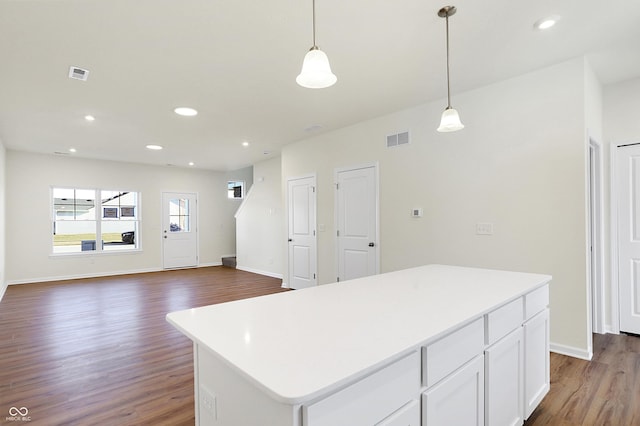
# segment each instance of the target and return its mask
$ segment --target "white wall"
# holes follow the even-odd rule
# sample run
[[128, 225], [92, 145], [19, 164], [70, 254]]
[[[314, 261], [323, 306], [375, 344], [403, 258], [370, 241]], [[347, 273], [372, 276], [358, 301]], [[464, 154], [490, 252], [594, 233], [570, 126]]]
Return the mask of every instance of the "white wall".
[[[380, 243], [382, 272], [431, 263], [453, 264], [552, 274], [554, 278], [551, 288], [551, 339], [557, 350], [585, 357], [589, 356], [586, 272], [585, 163], [586, 156], [585, 89], [585, 62], [581, 58], [469, 92], [453, 95], [453, 102], [467, 127], [461, 132], [442, 134], [436, 132], [440, 115], [446, 104], [445, 100], [416, 107], [287, 146], [282, 151], [283, 182], [288, 177], [316, 172], [318, 188], [318, 224], [324, 225], [325, 232], [318, 232], [319, 281], [325, 284], [335, 278], [335, 243], [333, 175], [335, 168], [377, 161], [380, 167]], [[406, 130], [411, 131], [411, 144], [388, 150], [384, 136]], [[479, 236], [474, 233], [477, 221], [494, 223], [494, 236]], [[419, 219], [410, 218], [410, 210], [416, 207], [424, 208], [424, 216]]]
[[7, 288], [6, 273], [6, 223], [5, 219], [6, 215], [5, 205], [6, 193], [6, 151], [1, 139], [0, 142], [0, 302]]
[[282, 278], [283, 259], [282, 242], [285, 237], [285, 231], [283, 227], [284, 217], [282, 206], [281, 181], [281, 170], [280, 157], [255, 164], [253, 169], [254, 183], [249, 193], [236, 215], [237, 267], [240, 269], [275, 277]]
[[[161, 195], [163, 191], [194, 192], [198, 194], [199, 229], [199, 265], [220, 265], [222, 255], [232, 251], [234, 235], [224, 230], [233, 229], [233, 215], [225, 211], [226, 193], [226, 180], [223, 173], [184, 168], [151, 166], [128, 163], [91, 160], [69, 157], [42, 155], [8, 150], [6, 160], [6, 219], [8, 224], [6, 236], [6, 278], [9, 283], [13, 283], [158, 270], [162, 269], [161, 236]], [[95, 188], [137, 191], [141, 193], [141, 216], [140, 239], [142, 252], [93, 255], [51, 256], [51, 209], [50, 190], [52, 186]]]
[[[225, 240], [229, 240], [233, 242], [228, 251], [224, 256], [235, 256], [237, 252], [236, 241], [236, 221], [233, 219], [237, 211], [243, 202], [243, 199], [229, 199], [225, 194], [225, 200], [221, 202], [224, 207], [225, 215], [232, 218], [232, 220], [229, 225], [225, 229], [221, 231]], [[245, 181], [245, 196], [250, 190], [253, 184], [253, 165], [245, 168], [227, 172], [225, 174], [225, 189], [228, 181]]]

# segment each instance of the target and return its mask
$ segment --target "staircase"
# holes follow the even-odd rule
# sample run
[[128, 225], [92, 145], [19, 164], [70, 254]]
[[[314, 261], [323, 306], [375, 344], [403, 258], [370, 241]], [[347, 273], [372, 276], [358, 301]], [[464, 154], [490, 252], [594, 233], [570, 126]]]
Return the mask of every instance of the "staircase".
[[235, 270], [236, 266], [236, 256], [230, 256], [228, 257], [223, 257], [222, 260], [222, 265], [226, 267], [234, 268]]

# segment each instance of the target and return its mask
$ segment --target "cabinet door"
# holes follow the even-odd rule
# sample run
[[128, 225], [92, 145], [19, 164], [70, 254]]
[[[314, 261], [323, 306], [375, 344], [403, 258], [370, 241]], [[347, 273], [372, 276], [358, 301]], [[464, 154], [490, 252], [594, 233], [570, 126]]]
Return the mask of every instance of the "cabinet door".
[[523, 329], [520, 327], [485, 350], [485, 415], [486, 425], [491, 426], [522, 425], [524, 421], [523, 417], [524, 413], [523, 406], [524, 397], [523, 366], [524, 352]]
[[450, 426], [454, 425], [477, 426], [484, 425], [484, 357], [480, 355], [461, 368], [450, 375], [434, 386], [423, 393], [423, 408], [422, 412], [423, 426]]
[[525, 419], [528, 418], [550, 389], [549, 325], [549, 310], [546, 309], [528, 321], [524, 325], [524, 344], [525, 350], [524, 354], [525, 392]]
[[420, 404], [418, 400], [412, 400], [412, 401], [390, 416], [381, 422], [376, 424], [375, 426], [420, 426]]

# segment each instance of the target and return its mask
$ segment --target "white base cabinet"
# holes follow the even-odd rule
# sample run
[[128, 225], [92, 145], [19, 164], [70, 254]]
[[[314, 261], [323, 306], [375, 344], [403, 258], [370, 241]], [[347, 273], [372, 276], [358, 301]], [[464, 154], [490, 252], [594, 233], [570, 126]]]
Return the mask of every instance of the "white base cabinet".
[[[194, 341], [196, 424], [200, 426], [483, 426], [520, 426], [549, 391], [549, 347], [548, 276], [431, 265], [337, 284], [177, 312], [168, 315], [168, 320]], [[320, 317], [329, 311], [335, 319]]]
[[491, 426], [507, 425], [514, 426], [523, 424], [524, 420], [523, 404], [524, 400], [523, 363], [524, 340], [522, 327], [519, 327], [501, 340], [489, 347], [485, 351], [485, 371], [486, 425]]
[[524, 355], [525, 371], [524, 385], [525, 389], [525, 419], [528, 418], [550, 389], [549, 327], [549, 310], [545, 309], [524, 324], [524, 331], [525, 351]]

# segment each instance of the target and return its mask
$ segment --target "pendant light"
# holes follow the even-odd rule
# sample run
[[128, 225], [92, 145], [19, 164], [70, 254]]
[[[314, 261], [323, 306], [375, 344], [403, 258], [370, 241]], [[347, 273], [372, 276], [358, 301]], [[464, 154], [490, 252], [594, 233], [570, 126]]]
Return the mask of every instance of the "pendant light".
[[327, 55], [316, 46], [316, 30], [315, 7], [315, 0], [312, 0], [313, 16], [313, 44], [309, 51], [304, 58], [301, 73], [297, 76], [296, 81], [299, 85], [308, 88], [325, 88], [331, 86], [336, 83], [337, 77], [332, 73]]
[[438, 16], [445, 18], [446, 22], [446, 48], [447, 82], [447, 94], [448, 104], [442, 115], [440, 125], [437, 130], [439, 132], [451, 132], [460, 130], [464, 128], [464, 126], [461, 122], [457, 110], [451, 107], [449, 67], [449, 17], [454, 15], [457, 10], [455, 6], [445, 6], [438, 11]]

